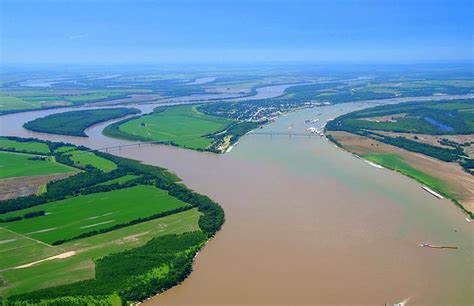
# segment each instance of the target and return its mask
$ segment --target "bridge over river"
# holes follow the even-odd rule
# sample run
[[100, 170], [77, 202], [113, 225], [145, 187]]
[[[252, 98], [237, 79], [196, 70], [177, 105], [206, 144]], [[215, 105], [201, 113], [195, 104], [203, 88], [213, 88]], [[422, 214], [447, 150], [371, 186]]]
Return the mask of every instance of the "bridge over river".
[[[121, 144], [93, 149], [82, 151], [81, 152], [101, 151], [106, 152], [125, 149], [138, 147], [139, 148], [142, 146], [156, 144], [170, 145], [170, 143], [165, 141], [142, 141], [138, 142], [125, 144]], [[293, 132], [281, 132], [265, 131], [260, 132], [259, 131], [255, 132], [250, 132], [243, 136], [268, 136], [272, 137], [274, 136], [279, 137], [283, 136], [290, 137], [323, 137], [323, 136], [315, 133]], [[76, 154], [81, 154], [80, 152]]]

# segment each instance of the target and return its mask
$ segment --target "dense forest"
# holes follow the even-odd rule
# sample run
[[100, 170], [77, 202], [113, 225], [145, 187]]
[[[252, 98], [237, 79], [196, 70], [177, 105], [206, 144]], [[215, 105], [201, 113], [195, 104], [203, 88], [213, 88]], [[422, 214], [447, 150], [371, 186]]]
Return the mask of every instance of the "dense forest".
[[37, 132], [74, 136], [88, 137], [87, 136], [84, 131], [89, 127], [98, 123], [134, 114], [140, 113], [139, 109], [131, 108], [112, 108], [108, 109], [99, 109], [75, 111], [66, 112], [50, 115], [30, 121], [24, 124], [24, 128]]

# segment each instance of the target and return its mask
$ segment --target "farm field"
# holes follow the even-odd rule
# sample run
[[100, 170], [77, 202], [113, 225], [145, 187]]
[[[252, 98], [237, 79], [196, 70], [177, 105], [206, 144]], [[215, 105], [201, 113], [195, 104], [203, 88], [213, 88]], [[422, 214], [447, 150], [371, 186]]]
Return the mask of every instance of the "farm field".
[[41, 107], [40, 103], [31, 101], [27, 101], [23, 99], [16, 97], [4, 96], [0, 96], [0, 112], [2, 111], [6, 112], [8, 111], [23, 110], [36, 109], [41, 108]]
[[31, 141], [25, 142], [17, 141], [10, 139], [2, 137], [0, 137], [0, 150], [10, 150], [42, 154], [46, 154], [50, 153], [50, 150], [48, 146], [44, 143], [36, 141]]
[[115, 184], [122, 184], [130, 181], [135, 179], [139, 177], [140, 176], [128, 174], [115, 179], [110, 180], [102, 183], [98, 184], [99, 186]]
[[[36, 155], [14, 152], [0, 152], [7, 155], [34, 157], [35, 161], [60, 161], [62, 166], [75, 171], [74, 175], [58, 174], [47, 176], [54, 181], [43, 180], [42, 192], [26, 197], [15, 190], [15, 182], [10, 183], [12, 197], [0, 202], [0, 295], [5, 303], [36, 304], [105, 304], [121, 305], [140, 301], [176, 285], [190, 274], [194, 256], [204, 244], [220, 227], [224, 220], [223, 210], [213, 201], [186, 188], [176, 176], [161, 168], [141, 164], [135, 161], [93, 151], [67, 144], [9, 137], [10, 145], [20, 144], [38, 149], [38, 145], [45, 145], [51, 152]], [[30, 176], [25, 173], [24, 181], [46, 176]]]
[[46, 108], [70, 106], [101, 102], [117, 99], [125, 98], [133, 94], [145, 94], [153, 92], [149, 89], [132, 89], [122, 88], [114, 90], [94, 89], [94, 85], [86, 89], [82, 88], [78, 88], [72, 82], [66, 87], [64, 82], [62, 88], [54, 88], [57, 82], [53, 82], [49, 86], [41, 87], [41, 89], [29, 89], [28, 86], [22, 86], [19, 84], [11, 84], [0, 93], [0, 115], [10, 113], [22, 111], [37, 110], [42, 108]]
[[27, 176], [17, 177], [5, 179], [0, 179], [0, 200], [6, 200], [29, 195], [34, 194], [41, 194], [47, 190], [46, 185], [49, 182], [63, 179], [69, 176], [76, 174], [78, 172], [70, 172], [66, 173], [58, 173], [47, 175], [31, 176]]
[[85, 130], [89, 127], [95, 124], [133, 114], [139, 113], [139, 110], [131, 108], [113, 108], [111, 109], [102, 109], [86, 110], [66, 112], [49, 115], [45, 117], [36, 119], [25, 124], [24, 125], [25, 128], [33, 131], [47, 133], [65, 135], [87, 137]]
[[50, 174], [61, 173], [77, 172], [77, 169], [57, 163], [52, 157], [41, 157], [28, 154], [8, 152], [0, 151], [0, 179], [29, 176], [48, 175]]
[[65, 145], [59, 147], [54, 150], [54, 153], [63, 153], [76, 150], [77, 149], [73, 146], [69, 146]]
[[92, 152], [86, 152], [84, 151], [76, 150], [74, 151], [67, 151], [67, 155], [69, 155], [72, 161], [84, 167], [87, 166], [91, 166], [96, 168], [105, 172], [109, 172], [116, 169], [117, 167], [115, 163], [111, 161], [98, 156]]
[[223, 130], [233, 122], [232, 120], [206, 115], [197, 111], [196, 106], [184, 105], [164, 108], [156, 110], [155, 113], [130, 120], [126, 120], [122, 122], [109, 126], [105, 131], [108, 135], [124, 138], [139, 140], [146, 140], [168, 142], [184, 147], [194, 149], [205, 149], [213, 143], [213, 139], [206, 136]]
[[153, 186], [145, 185], [141, 185], [133, 187], [121, 189], [100, 193], [89, 194], [49, 203], [36, 207], [5, 214], [1, 217], [7, 218], [41, 210], [46, 212], [45, 216], [6, 223], [2, 227], [15, 232], [50, 244], [59, 240], [69, 239], [84, 233], [105, 228], [109, 228], [117, 224], [126, 223], [132, 220], [187, 206], [188, 205], [168, 195], [168, 193]]
[[[142, 246], [150, 239], [169, 234], [179, 234], [199, 230], [198, 219], [201, 214], [195, 208], [186, 211], [113, 231], [103, 234], [69, 242], [59, 246], [49, 246], [28, 239], [18, 234], [8, 232], [0, 227], [0, 240], [5, 248], [0, 251], [0, 269], [9, 269], [1, 273], [6, 285], [0, 289], [1, 294], [13, 294], [41, 289], [47, 286], [53, 286], [93, 278], [95, 274], [95, 267], [94, 260], [108, 254]], [[46, 258], [72, 251], [76, 253], [72, 256], [62, 259], [50, 260], [21, 269], [10, 269]]]

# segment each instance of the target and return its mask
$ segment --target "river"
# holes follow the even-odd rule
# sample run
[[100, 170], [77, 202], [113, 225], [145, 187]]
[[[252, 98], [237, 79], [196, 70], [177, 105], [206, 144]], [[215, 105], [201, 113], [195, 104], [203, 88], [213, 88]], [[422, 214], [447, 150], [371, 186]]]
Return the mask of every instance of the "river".
[[[474, 304], [473, 225], [466, 222], [460, 210], [447, 200], [440, 200], [423, 191], [418, 183], [395, 172], [373, 167], [345, 152], [323, 138], [310, 137], [245, 136], [230, 154], [220, 155], [185, 150], [169, 146], [152, 145], [112, 152], [115, 154], [168, 168], [182, 178], [187, 186], [214, 199], [225, 208], [226, 222], [223, 228], [198, 255], [193, 272], [184, 283], [148, 301], [147, 305], [381, 305], [408, 300], [408, 305], [470, 305]], [[96, 125], [87, 131], [89, 138], [68, 137], [30, 132], [20, 127], [25, 121], [64, 109], [40, 111], [2, 116], [1, 134], [66, 141], [97, 148], [127, 142], [107, 138], [100, 133], [106, 124]], [[303, 123], [305, 119], [320, 118], [316, 126], [343, 113], [373, 105], [373, 103], [349, 103], [303, 110], [291, 113], [264, 127], [264, 131], [287, 131], [291, 123], [295, 132], [304, 131], [308, 126]], [[419, 242], [435, 243], [458, 246], [458, 250], [440, 250], [418, 247]], [[139, 107], [146, 111], [152, 110], [152, 105]]]

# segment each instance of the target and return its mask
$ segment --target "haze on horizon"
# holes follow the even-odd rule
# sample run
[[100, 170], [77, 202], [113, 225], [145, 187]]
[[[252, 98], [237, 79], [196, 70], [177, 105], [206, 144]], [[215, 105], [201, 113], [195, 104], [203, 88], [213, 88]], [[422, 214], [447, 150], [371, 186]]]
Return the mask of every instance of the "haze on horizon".
[[349, 0], [323, 1], [300, 0], [226, 1], [211, 0], [193, 1], [189, 0], [139, 1], [67, 1], [1, 0], [1, 63], [6, 64], [51, 63], [126, 63], [203, 62], [225, 63], [230, 62], [316, 62], [387, 63], [441, 61], [472, 61], [474, 57], [473, 48], [473, 2], [468, 0], [401, 1]]

